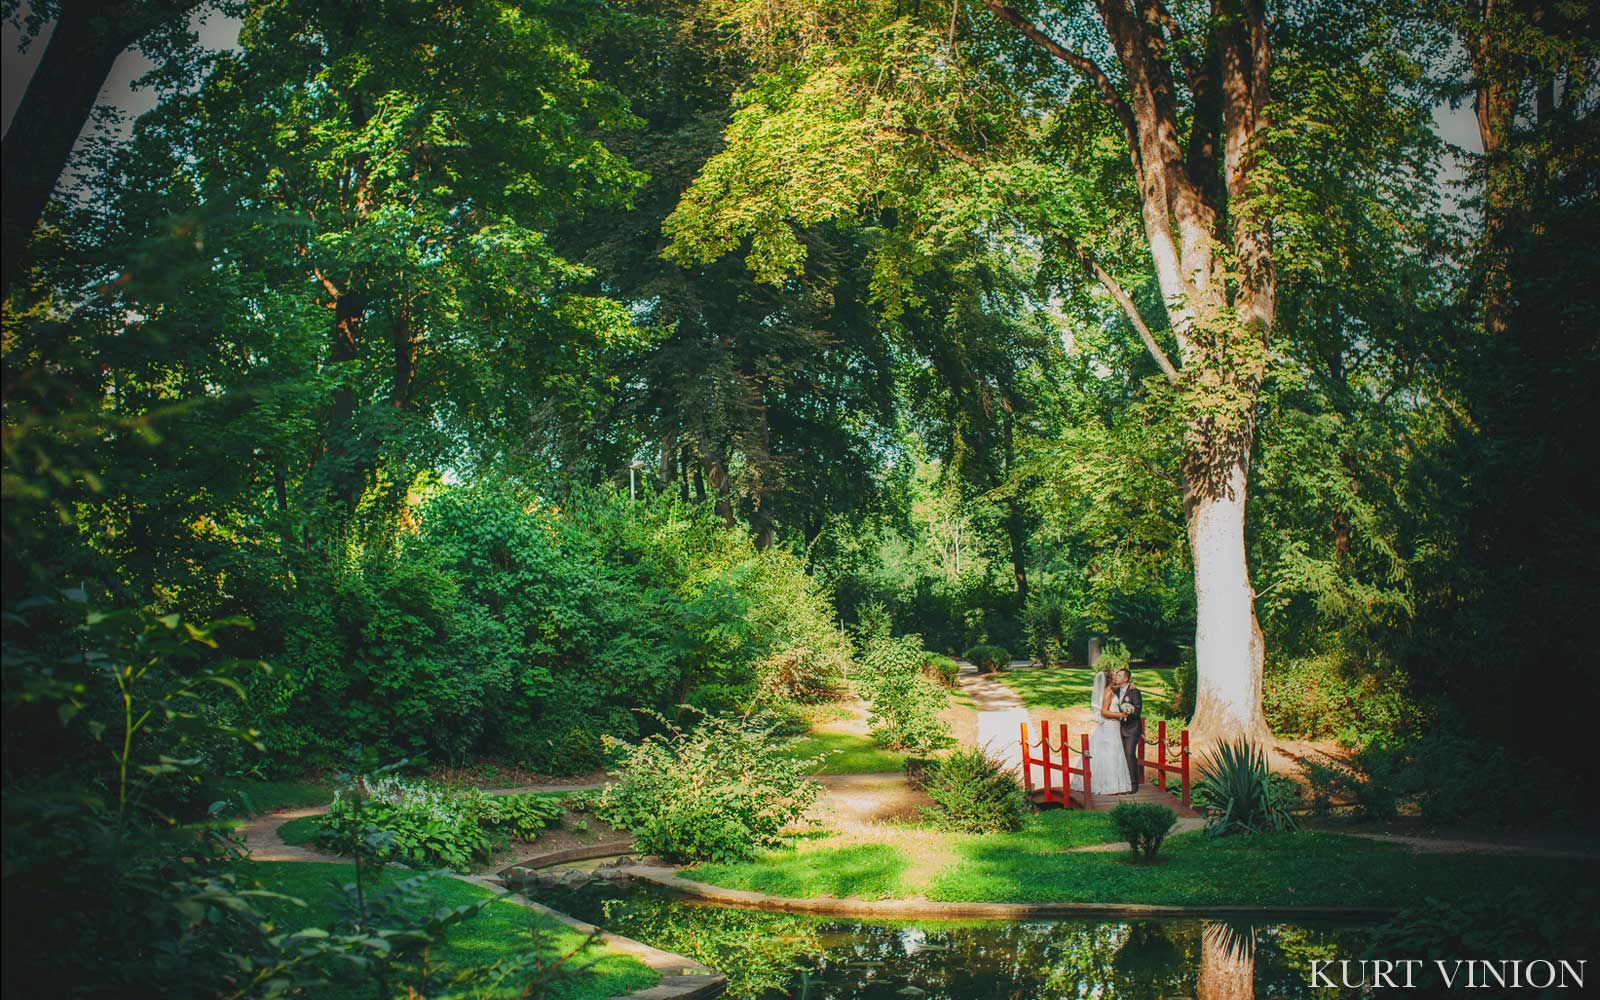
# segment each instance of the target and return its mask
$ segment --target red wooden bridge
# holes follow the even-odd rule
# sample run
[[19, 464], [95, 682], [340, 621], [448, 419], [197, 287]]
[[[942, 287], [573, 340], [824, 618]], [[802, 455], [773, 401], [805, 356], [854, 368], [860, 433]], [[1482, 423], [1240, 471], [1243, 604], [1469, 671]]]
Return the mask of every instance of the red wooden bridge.
[[[1191, 758], [1188, 729], [1181, 730], [1176, 740], [1168, 740], [1166, 721], [1160, 721], [1154, 739], [1148, 735], [1140, 719], [1140, 763], [1145, 779], [1136, 793], [1093, 796], [1092, 789], [1093, 764], [1087, 731], [1079, 734], [1076, 748], [1066, 724], [1061, 723], [1053, 740], [1050, 721], [1040, 719], [1038, 739], [1033, 739], [1028, 722], [1021, 723], [1021, 758], [1024, 783], [1030, 799], [1040, 806], [1060, 805], [1065, 808], [1107, 811], [1124, 802], [1153, 802], [1171, 806], [1181, 815], [1197, 815], [1190, 805], [1191, 781]], [[1178, 780], [1181, 804], [1168, 793], [1169, 775]], [[1035, 768], [1039, 770], [1039, 782], [1035, 783]], [[1155, 782], [1148, 780], [1153, 770]]]

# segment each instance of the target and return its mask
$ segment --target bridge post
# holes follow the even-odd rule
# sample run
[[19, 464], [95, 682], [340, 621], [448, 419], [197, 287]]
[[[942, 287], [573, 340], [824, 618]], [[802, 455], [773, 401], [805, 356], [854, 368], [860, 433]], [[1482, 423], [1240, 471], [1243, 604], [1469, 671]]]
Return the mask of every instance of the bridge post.
[[1182, 803], [1186, 808], [1190, 807], [1190, 793], [1191, 789], [1189, 731], [1185, 728], [1181, 734], [1181, 757]]
[[1159, 786], [1163, 792], [1167, 790], [1167, 763], [1165, 753], [1167, 744], [1166, 737], [1166, 720], [1161, 720], [1158, 724], [1158, 739], [1159, 743], [1158, 758], [1160, 766], [1158, 770], [1159, 779]]
[[[1086, 733], [1080, 735], [1082, 766], [1084, 781], [1084, 792], [1083, 799], [1085, 811], [1092, 809], [1092, 798], [1091, 759], [1089, 751], [1089, 737]], [[1062, 752], [1065, 759], [1069, 757], [1066, 741], [1063, 740]]]

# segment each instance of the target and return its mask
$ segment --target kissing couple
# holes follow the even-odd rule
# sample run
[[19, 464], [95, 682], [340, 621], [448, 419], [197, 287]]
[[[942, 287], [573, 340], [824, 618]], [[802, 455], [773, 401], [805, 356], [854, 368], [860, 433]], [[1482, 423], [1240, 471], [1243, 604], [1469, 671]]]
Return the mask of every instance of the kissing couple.
[[[1099, 671], [1095, 674], [1091, 703], [1092, 712], [1100, 721], [1090, 735], [1091, 794], [1123, 794], [1137, 791], [1142, 779], [1142, 768], [1139, 763], [1141, 732], [1142, 695], [1133, 681], [1129, 669], [1123, 668], [1112, 671]], [[1081, 777], [1073, 776], [1073, 786], [1081, 789]]]

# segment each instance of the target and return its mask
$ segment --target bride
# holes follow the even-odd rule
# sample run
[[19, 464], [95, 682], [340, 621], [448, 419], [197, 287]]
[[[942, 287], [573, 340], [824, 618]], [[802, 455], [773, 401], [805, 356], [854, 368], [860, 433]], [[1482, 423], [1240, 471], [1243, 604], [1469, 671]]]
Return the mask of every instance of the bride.
[[[1121, 720], [1126, 716], [1114, 708], [1116, 693], [1104, 670], [1095, 673], [1091, 706], [1100, 723], [1091, 733], [1089, 743], [1092, 794], [1120, 794], [1132, 791], [1132, 785], [1121, 737]], [[1082, 790], [1082, 776], [1072, 775], [1071, 787], [1076, 790]]]

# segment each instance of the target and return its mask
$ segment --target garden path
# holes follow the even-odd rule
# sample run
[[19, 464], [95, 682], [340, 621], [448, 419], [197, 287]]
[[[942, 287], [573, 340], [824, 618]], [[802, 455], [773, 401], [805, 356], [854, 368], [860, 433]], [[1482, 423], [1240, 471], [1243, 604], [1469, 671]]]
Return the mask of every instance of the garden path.
[[859, 774], [821, 775], [815, 779], [825, 789], [811, 813], [813, 818], [842, 833], [850, 833], [889, 822], [913, 821], [920, 818], [920, 810], [932, 802], [920, 789], [912, 789], [903, 771]]
[[941, 715], [950, 725], [954, 736], [962, 745], [977, 746], [977, 719], [980, 712], [1013, 710], [1027, 707], [1018, 694], [1011, 688], [997, 681], [990, 675], [981, 674], [973, 664], [963, 660], [958, 662], [961, 669], [956, 678], [954, 697]]

